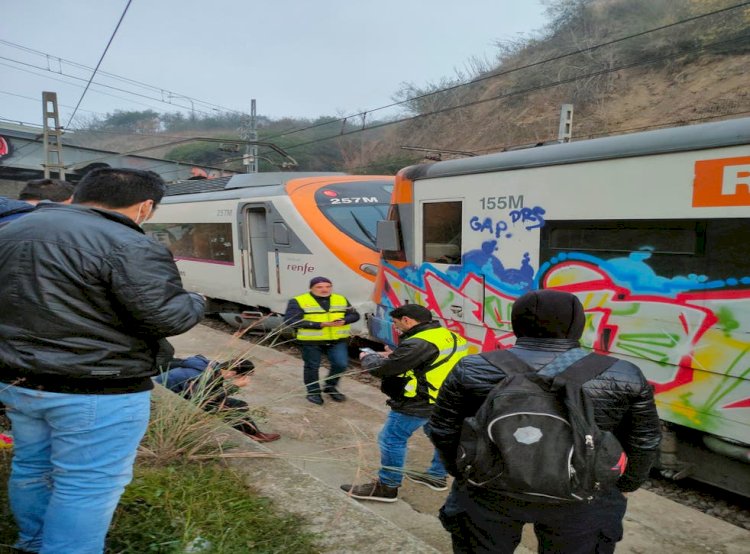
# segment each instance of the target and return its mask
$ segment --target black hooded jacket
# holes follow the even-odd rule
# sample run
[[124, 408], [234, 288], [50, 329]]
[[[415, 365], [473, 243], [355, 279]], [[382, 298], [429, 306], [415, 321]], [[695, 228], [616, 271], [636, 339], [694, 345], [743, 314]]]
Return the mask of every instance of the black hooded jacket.
[[[624, 360], [619, 360], [600, 375], [583, 386], [584, 393], [592, 399], [597, 424], [601, 429], [613, 432], [620, 441], [629, 458], [625, 474], [617, 482], [621, 491], [634, 491], [645, 481], [657, 454], [661, 436], [659, 420], [654, 401], [653, 390], [638, 367]], [[512, 324], [518, 341], [511, 351], [532, 367], [539, 369], [550, 362], [560, 353], [579, 346], [578, 340], [582, 334], [585, 316], [579, 301], [573, 295], [551, 290], [544, 290], [524, 295], [513, 305]], [[507, 375], [478, 355], [464, 357], [455, 367], [442, 385], [430, 422], [430, 436], [452, 475], [457, 475], [455, 461], [462, 423], [465, 418], [474, 416], [491, 389]], [[489, 492], [472, 488], [472, 494], [493, 496]]]
[[[398, 346], [388, 358], [384, 358], [376, 354], [371, 354], [362, 358], [362, 366], [372, 375], [383, 379], [384, 385], [380, 388], [385, 392], [389, 387], [388, 382], [401, 380], [398, 376], [409, 370], [418, 370], [423, 369], [433, 364], [440, 354], [438, 348], [428, 341], [412, 337], [419, 332], [440, 327], [440, 323], [436, 321], [431, 321], [418, 324], [402, 334]], [[427, 399], [420, 395], [413, 397], [404, 397], [401, 391], [389, 398], [386, 403], [394, 411], [418, 417], [429, 417], [432, 412], [433, 406]]]
[[49, 203], [40, 205], [31, 213], [0, 229], [0, 297], [3, 307], [0, 316], [0, 381], [55, 392], [104, 394], [150, 390], [159, 339], [187, 331], [203, 317], [204, 299], [199, 295], [185, 291], [170, 252], [162, 245], [146, 236], [132, 220], [115, 212], [82, 206]]

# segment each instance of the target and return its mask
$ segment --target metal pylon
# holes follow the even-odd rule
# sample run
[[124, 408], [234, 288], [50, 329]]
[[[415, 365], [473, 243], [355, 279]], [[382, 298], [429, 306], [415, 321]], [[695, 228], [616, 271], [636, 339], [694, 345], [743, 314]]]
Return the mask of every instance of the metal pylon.
[[43, 99], [43, 134], [45, 158], [44, 166], [44, 178], [50, 178], [51, 172], [56, 171], [59, 179], [65, 180], [65, 168], [63, 164], [62, 153], [62, 130], [59, 124], [59, 116], [57, 102], [57, 96], [55, 92], [45, 92], [42, 93]]

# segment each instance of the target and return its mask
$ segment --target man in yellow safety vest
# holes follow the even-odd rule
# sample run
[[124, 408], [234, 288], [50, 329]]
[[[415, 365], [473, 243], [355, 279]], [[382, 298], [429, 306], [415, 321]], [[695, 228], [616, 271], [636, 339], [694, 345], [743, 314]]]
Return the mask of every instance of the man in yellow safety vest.
[[[309, 292], [295, 297], [289, 301], [285, 316], [285, 323], [296, 327], [296, 337], [301, 350], [304, 364], [303, 377], [307, 392], [307, 400], [316, 405], [324, 404], [321, 389], [334, 401], [343, 402], [347, 397], [337, 389], [340, 376], [345, 370], [348, 364], [348, 339], [350, 335], [350, 325], [360, 319], [360, 315], [344, 296], [332, 292], [333, 286], [331, 280], [325, 277], [319, 276], [311, 279]], [[323, 354], [328, 356], [330, 364], [330, 371], [322, 386], [319, 376], [319, 368]]]
[[390, 397], [387, 403], [391, 409], [378, 438], [381, 456], [381, 466], [377, 480], [361, 485], [342, 485], [341, 488], [354, 498], [395, 503], [404, 473], [408, 479], [437, 491], [447, 490], [447, 471], [438, 453], [434, 452], [432, 463], [426, 473], [404, 470], [407, 448], [407, 443], [412, 434], [420, 428], [426, 428], [442, 383], [453, 367], [468, 351], [467, 341], [462, 337], [442, 327], [438, 321], [433, 321], [430, 310], [418, 304], [406, 304], [389, 312], [394, 324], [401, 335], [398, 347], [393, 352], [388, 348], [382, 353], [373, 352], [360, 354], [362, 366], [374, 376], [382, 378], [381, 390]]

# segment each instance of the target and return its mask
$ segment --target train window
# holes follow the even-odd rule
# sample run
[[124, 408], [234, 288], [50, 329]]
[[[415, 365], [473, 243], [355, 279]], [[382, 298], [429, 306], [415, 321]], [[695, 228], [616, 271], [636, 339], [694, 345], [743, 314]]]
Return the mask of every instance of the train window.
[[549, 228], [549, 247], [554, 251], [581, 250], [584, 245], [586, 251], [620, 252], [625, 253], [647, 247], [660, 254], [695, 254], [698, 246], [701, 231], [694, 222], [674, 221], [607, 221], [587, 222], [558, 222]]
[[371, 249], [375, 249], [377, 222], [386, 218], [388, 204], [376, 204], [340, 204], [325, 206], [321, 206], [321, 210], [328, 219], [339, 229], [355, 240]]
[[459, 264], [461, 260], [462, 240], [461, 230], [462, 226], [462, 202], [458, 201], [448, 202], [431, 202], [423, 204], [423, 261], [435, 263]]
[[199, 261], [205, 261], [221, 263], [234, 263], [234, 257], [232, 235], [232, 227], [230, 223], [164, 223], [160, 224], [144, 224], [144, 232], [169, 248], [175, 258]]
[[289, 230], [285, 223], [281, 222], [273, 222], [273, 243], [280, 245], [290, 245], [290, 237]]
[[727, 279], [747, 276], [750, 272], [743, 252], [750, 238], [750, 227], [742, 219], [717, 219], [713, 220], [672, 220], [594, 221], [573, 222], [567, 221], [547, 221], [543, 229], [541, 238], [542, 258], [547, 260], [561, 252], [575, 252], [588, 253], [605, 260], [625, 258], [646, 263], [657, 275], [668, 278], [691, 275], [704, 275], [711, 279]]

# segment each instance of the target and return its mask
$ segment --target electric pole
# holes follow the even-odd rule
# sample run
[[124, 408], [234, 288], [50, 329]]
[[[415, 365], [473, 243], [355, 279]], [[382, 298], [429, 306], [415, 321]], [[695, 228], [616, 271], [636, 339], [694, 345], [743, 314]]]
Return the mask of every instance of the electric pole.
[[246, 173], [257, 173], [259, 169], [258, 149], [257, 140], [258, 136], [257, 131], [256, 99], [251, 99], [251, 113], [249, 126], [244, 126], [242, 132], [242, 139], [253, 143], [246, 145], [246, 151], [243, 157], [243, 164], [246, 168]]
[[51, 171], [57, 171], [59, 180], [65, 180], [65, 168], [62, 158], [62, 130], [59, 124], [59, 116], [57, 102], [57, 96], [55, 92], [42, 92], [43, 104], [43, 141], [45, 161], [43, 164], [44, 170], [44, 178], [51, 178]]

